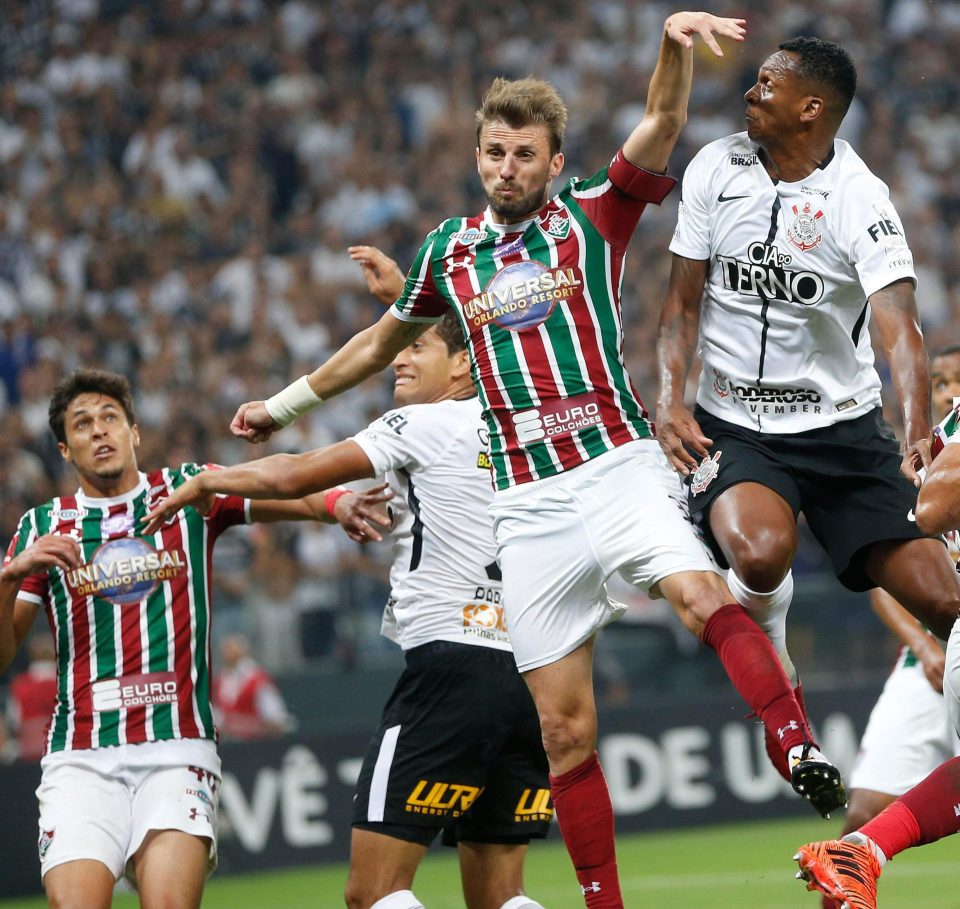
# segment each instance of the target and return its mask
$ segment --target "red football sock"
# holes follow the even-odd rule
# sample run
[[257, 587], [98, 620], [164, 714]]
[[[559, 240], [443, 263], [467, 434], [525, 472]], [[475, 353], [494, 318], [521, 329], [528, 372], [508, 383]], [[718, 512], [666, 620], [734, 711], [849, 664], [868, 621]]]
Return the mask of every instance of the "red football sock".
[[960, 757], [954, 757], [944, 763], [920, 783], [857, 831], [871, 838], [889, 859], [910, 847], [929, 843], [960, 832], [960, 816], [956, 807], [960, 804]]
[[716, 652], [735, 688], [762, 721], [768, 732], [776, 738], [785, 754], [792, 747], [813, 740], [788, 678], [768, 638], [740, 604], [729, 604], [720, 608], [706, 622], [701, 637], [702, 641]]
[[597, 755], [595, 754], [576, 767], [557, 776], [549, 776], [556, 816], [566, 847], [574, 866], [588, 909], [623, 909], [623, 905], [616, 864], [613, 811], [608, 789]]

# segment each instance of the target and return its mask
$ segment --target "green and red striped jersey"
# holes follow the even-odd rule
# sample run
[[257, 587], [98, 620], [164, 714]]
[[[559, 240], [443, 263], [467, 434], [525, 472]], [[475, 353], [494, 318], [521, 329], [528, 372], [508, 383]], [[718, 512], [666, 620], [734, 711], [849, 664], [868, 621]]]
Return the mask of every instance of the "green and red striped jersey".
[[391, 311], [401, 320], [434, 322], [442, 318], [448, 305], [457, 313], [467, 338], [473, 377], [479, 391], [490, 436], [490, 452], [498, 489], [559, 474], [629, 441], [653, 436], [653, 426], [624, 366], [620, 292], [625, 250], [647, 202], [660, 203], [676, 183], [672, 178], [647, 172], [627, 162], [620, 152], [609, 165], [587, 180], [572, 180], [529, 221], [506, 226], [493, 222], [489, 209], [480, 217], [447, 219], [427, 237], [411, 267], [403, 293]]
[[134, 491], [112, 498], [93, 498], [81, 492], [56, 498], [23, 514], [5, 557], [8, 562], [38, 537], [52, 532], [75, 537], [81, 545], [83, 564], [70, 572], [55, 568], [24, 580], [17, 597], [39, 605], [45, 610], [57, 647], [58, 697], [47, 735], [47, 753], [180, 738], [216, 738], [211, 705], [211, 565], [214, 542], [224, 529], [249, 520], [248, 500], [234, 496], [219, 496], [207, 516], [187, 507], [151, 537], [140, 533], [146, 513], [175, 488], [205, 468], [195, 464], [186, 464], [142, 475]]

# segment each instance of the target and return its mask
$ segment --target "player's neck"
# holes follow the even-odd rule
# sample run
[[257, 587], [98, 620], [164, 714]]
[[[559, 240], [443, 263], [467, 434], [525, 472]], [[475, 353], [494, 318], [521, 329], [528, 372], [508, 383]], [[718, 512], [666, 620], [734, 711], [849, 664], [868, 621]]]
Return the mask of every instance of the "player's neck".
[[794, 183], [807, 178], [817, 170], [825, 166], [833, 156], [833, 142], [832, 137], [828, 142], [808, 143], [798, 142], [790, 147], [765, 145], [759, 149], [761, 160], [770, 178], [776, 182], [780, 181]]
[[138, 468], [134, 466], [116, 477], [103, 477], [78, 475], [79, 485], [81, 491], [86, 497], [94, 499], [113, 499], [121, 497], [135, 490], [140, 483], [140, 474]]

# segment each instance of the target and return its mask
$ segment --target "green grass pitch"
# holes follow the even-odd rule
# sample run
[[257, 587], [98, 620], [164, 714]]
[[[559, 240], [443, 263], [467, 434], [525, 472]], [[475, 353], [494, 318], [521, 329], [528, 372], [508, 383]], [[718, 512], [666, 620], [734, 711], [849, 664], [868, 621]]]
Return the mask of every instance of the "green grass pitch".
[[[627, 909], [821, 909], [818, 895], [806, 892], [803, 883], [793, 879], [792, 851], [802, 842], [834, 834], [840, 823], [810, 820], [762, 822], [620, 837], [618, 841], [618, 858]], [[342, 888], [346, 873], [344, 865], [320, 868], [211, 879], [202, 905], [206, 909], [342, 909]], [[887, 867], [879, 887], [879, 909], [958, 909], [957, 891], [960, 867], [957, 857], [960, 841], [952, 837], [933, 845], [908, 851]], [[579, 889], [560, 839], [554, 831], [547, 843], [533, 843], [527, 863], [526, 890], [548, 909], [584, 909]], [[462, 909], [456, 860], [451, 850], [430, 852], [418, 873], [414, 891], [429, 909]], [[0, 901], [3, 909], [42, 909], [47, 905], [43, 899]], [[132, 909], [138, 904], [133, 897], [123, 896], [115, 899], [115, 909]]]

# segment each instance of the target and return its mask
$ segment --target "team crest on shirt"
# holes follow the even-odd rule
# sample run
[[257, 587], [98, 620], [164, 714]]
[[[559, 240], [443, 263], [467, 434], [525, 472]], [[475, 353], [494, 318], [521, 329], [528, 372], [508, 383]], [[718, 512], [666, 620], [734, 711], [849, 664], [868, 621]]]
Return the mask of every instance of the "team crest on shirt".
[[696, 495], [705, 491], [712, 481], [715, 479], [719, 472], [719, 461], [722, 453], [719, 449], [714, 455], [704, 458], [691, 476], [691, 483], [690, 487], [693, 495]]
[[50, 830], [41, 830], [41, 831], [38, 841], [38, 849], [39, 857], [41, 861], [45, 858], [45, 856], [53, 842], [55, 834], [55, 828]]
[[541, 229], [547, 234], [553, 238], [563, 240], [568, 236], [570, 228], [569, 214], [565, 209], [551, 204], [540, 218], [538, 223]]
[[789, 241], [804, 252], [817, 247], [822, 241], [822, 222], [825, 215], [821, 209], [814, 210], [810, 202], [804, 202], [802, 209], [796, 204], [791, 207], [795, 217], [793, 223], [787, 228], [787, 234]]

